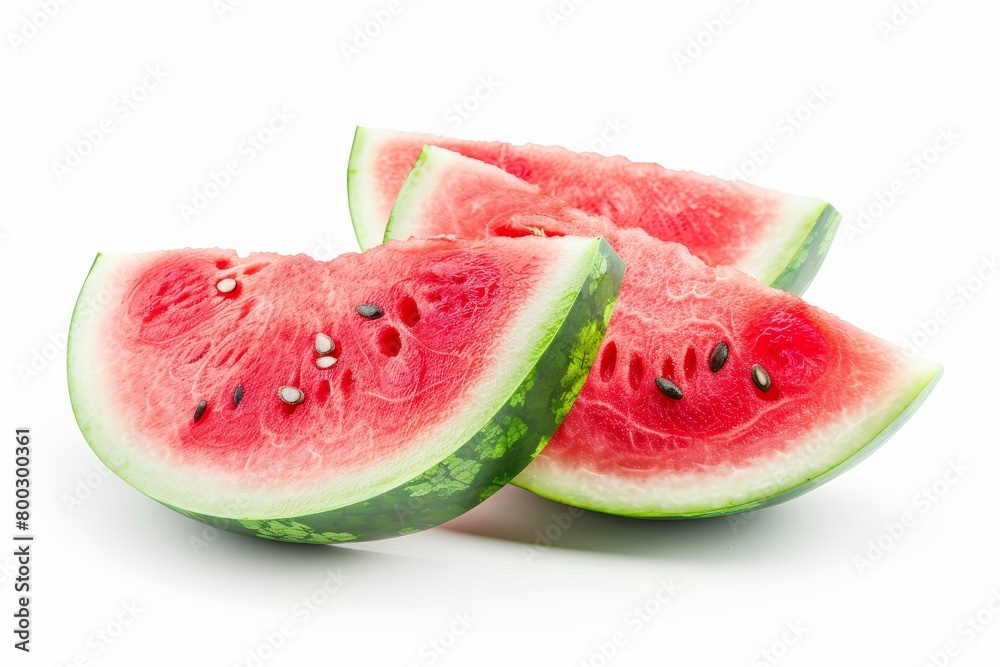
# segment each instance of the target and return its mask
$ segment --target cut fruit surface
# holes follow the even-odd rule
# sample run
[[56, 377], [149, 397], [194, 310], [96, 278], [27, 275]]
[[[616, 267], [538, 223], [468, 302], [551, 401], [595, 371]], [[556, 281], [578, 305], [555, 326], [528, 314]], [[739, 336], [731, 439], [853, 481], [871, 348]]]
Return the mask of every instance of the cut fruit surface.
[[[331, 542], [388, 537], [437, 525], [476, 505], [518, 473], [555, 431], [581, 387], [605, 331], [624, 269], [611, 247], [599, 239], [566, 238], [527, 243], [506, 239], [467, 242], [439, 240], [398, 243], [320, 263], [307, 257], [256, 253], [243, 258], [223, 249], [98, 256], [82, 290], [71, 328], [68, 363], [71, 399], [82, 432], [98, 456], [123, 479], [159, 502], [223, 529], [287, 541]], [[79, 306], [99, 301], [110, 305], [99, 310]]]
[[641, 228], [657, 239], [681, 243], [709, 265], [731, 265], [774, 287], [801, 295], [812, 280], [822, 263], [840, 219], [838, 211], [822, 200], [789, 195], [735, 181], [728, 181], [691, 172], [669, 170], [653, 163], [637, 163], [620, 156], [609, 157], [591, 153], [576, 153], [560, 147], [467, 141], [434, 136], [358, 127], [348, 168], [348, 193], [355, 232], [362, 249], [381, 243], [389, 214], [399, 190], [424, 145], [437, 146], [495, 165], [575, 208], [593, 215], [605, 216], [620, 228]]
[[401, 189], [388, 230], [390, 237], [439, 234], [513, 236], [603, 234], [624, 260], [628, 271], [598, 359], [571, 413], [544, 450], [513, 482], [548, 498], [593, 510], [639, 517], [709, 516], [746, 510], [787, 500], [847, 469], [876, 448], [913, 413], [939, 377], [941, 366], [906, 356], [900, 349], [788, 294], [771, 288], [730, 267], [709, 267], [678, 244], [661, 241], [638, 229], [620, 229], [598, 217], [576, 212], [494, 166], [436, 147], [427, 147]]

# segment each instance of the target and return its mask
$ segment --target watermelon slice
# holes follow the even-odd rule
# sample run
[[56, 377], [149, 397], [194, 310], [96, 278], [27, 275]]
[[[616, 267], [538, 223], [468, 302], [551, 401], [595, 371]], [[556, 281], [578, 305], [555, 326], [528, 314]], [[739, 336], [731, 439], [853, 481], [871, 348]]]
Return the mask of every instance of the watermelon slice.
[[320, 543], [382, 538], [417, 531], [451, 519], [485, 499], [525, 467], [564, 418], [583, 383], [606, 328], [624, 269], [616, 254], [600, 239], [570, 238], [529, 243], [506, 239], [472, 242], [441, 240], [399, 243], [321, 263], [307, 257], [256, 253], [243, 258], [224, 250], [191, 250], [98, 256], [77, 303], [109, 303], [103, 311], [77, 307], [67, 355], [70, 394], [80, 429], [98, 456], [123, 479], [148, 496], [191, 517], [231, 531], [285, 541]]
[[[621, 294], [596, 365], [569, 416], [549, 444], [514, 483], [546, 497], [588, 509], [636, 517], [686, 517], [720, 515], [775, 504], [795, 496], [835, 476], [868, 455], [909, 417], [929, 392], [942, 371], [938, 365], [905, 356], [900, 349], [807, 304], [794, 295], [768, 287], [732, 268], [710, 268], [680, 245], [655, 239], [639, 229], [622, 229], [582, 212], [574, 216], [582, 231], [603, 233], [627, 264]], [[388, 225], [389, 237], [440, 234], [521, 236], [573, 234], [574, 217], [566, 206], [498, 168], [440, 148], [427, 147], [403, 186]]]
[[578, 209], [609, 218], [620, 228], [641, 228], [658, 239], [683, 243], [692, 253], [710, 265], [731, 265], [771, 286], [801, 295], [820, 268], [841, 217], [832, 206], [818, 199], [793, 196], [739, 182], [727, 181], [690, 172], [672, 171], [655, 164], [632, 162], [623, 157], [608, 157], [592, 153], [579, 154], [559, 147], [469, 141], [359, 127], [356, 132], [348, 170], [348, 193], [355, 232], [362, 250], [382, 242], [386, 222], [399, 189], [425, 144], [442, 147], [500, 167]]

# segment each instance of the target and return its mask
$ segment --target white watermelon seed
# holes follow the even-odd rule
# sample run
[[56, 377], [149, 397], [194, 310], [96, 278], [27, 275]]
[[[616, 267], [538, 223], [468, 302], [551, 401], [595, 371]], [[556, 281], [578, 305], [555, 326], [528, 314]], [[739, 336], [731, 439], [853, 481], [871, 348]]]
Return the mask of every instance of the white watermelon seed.
[[278, 391], [279, 398], [286, 404], [293, 405], [300, 403], [304, 400], [304, 394], [300, 389], [290, 386], [281, 386]]
[[220, 293], [229, 293], [235, 290], [237, 286], [236, 280], [232, 278], [226, 278], [219, 281], [216, 286]]
[[760, 364], [755, 364], [751, 370], [751, 375], [754, 385], [763, 392], [767, 392], [771, 386], [771, 379], [767, 371]]
[[316, 337], [315, 348], [317, 353], [321, 355], [325, 355], [331, 352], [334, 348], [334, 342], [332, 338], [323, 333], [318, 333]]
[[316, 366], [322, 369], [327, 369], [333, 366], [337, 362], [337, 358], [332, 356], [322, 356], [316, 359]]

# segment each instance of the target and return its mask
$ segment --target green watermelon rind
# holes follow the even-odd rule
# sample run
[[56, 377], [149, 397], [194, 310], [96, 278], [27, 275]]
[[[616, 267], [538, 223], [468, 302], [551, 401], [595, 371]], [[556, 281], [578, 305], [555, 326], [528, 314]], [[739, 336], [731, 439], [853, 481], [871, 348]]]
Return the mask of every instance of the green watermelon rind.
[[805, 230], [804, 237], [786, 264], [771, 271], [772, 275], [777, 272], [775, 277], [765, 276], [762, 281], [774, 288], [798, 295], [803, 295], [816, 276], [825, 258], [835, 236], [842, 216], [832, 205], [822, 202], [817, 213], [802, 220], [801, 227]]
[[[595, 239], [591, 266], [578, 292], [568, 292], [563, 302], [573, 299], [557, 329], [538, 344], [544, 348], [514, 393], [477, 433], [441, 462], [396, 487], [364, 501], [318, 513], [276, 518], [210, 516], [155, 500], [191, 518], [223, 530], [278, 541], [319, 544], [381, 539], [417, 532], [453, 519], [488, 498], [531, 462], [565, 418], [583, 384], [600, 347], [624, 274], [624, 264], [611, 247], [603, 240]], [[90, 422], [79, 411], [81, 389], [75, 381], [73, 339], [71, 335], [68, 357], [71, 402], [82, 432], [96, 454], [101, 457], [103, 448], [95, 445]]]
[[512, 479], [512, 484], [553, 501], [587, 510], [620, 516], [644, 519], [691, 519], [723, 516], [757, 510], [783, 503], [807, 492], [833, 479], [868, 457], [901, 428], [917, 410], [931, 392], [943, 374], [943, 368], [937, 364], [915, 360], [914, 367], [919, 369], [910, 382], [892, 400], [901, 404], [890, 420], [877, 422], [862, 430], [853, 430], [849, 433], [856, 446], [845, 448], [850, 453], [838, 462], [805, 478], [793, 479], [781, 484], [770, 486], [757, 498], [743, 502], [719, 506], [693, 507], [683, 511], [665, 511], [652, 507], [645, 510], [618, 507], [583, 497], [571, 497], [527, 480], [519, 478]]
[[[829, 203], [818, 200], [810, 200], [816, 202], [815, 206], [795, 218], [791, 224], [780, 225], [774, 240], [762, 239], [761, 244], [768, 249], [769, 262], [766, 267], [759, 267], [755, 277], [772, 287], [801, 296], [816, 276], [825, 258], [841, 219], [840, 213]], [[392, 137], [398, 133], [357, 126], [348, 163], [347, 186], [350, 213], [355, 236], [362, 250], [381, 244], [388, 235], [387, 220], [382, 220], [380, 215], [372, 211], [370, 203], [380, 199], [369, 191], [367, 180], [374, 178], [374, 167], [370, 164], [381, 136]], [[417, 163], [427, 158], [422, 150]], [[789, 200], [806, 200], [789, 196]]]

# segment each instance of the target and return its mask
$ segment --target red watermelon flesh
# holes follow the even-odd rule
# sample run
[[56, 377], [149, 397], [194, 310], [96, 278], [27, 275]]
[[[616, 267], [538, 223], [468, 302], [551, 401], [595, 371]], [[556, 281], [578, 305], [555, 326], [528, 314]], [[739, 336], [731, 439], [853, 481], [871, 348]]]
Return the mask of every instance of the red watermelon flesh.
[[446, 521], [481, 501], [523, 469], [565, 416], [597, 351], [623, 270], [612, 250], [600, 239], [571, 238], [544, 240], [417, 241], [394, 244], [320, 263], [308, 257], [255, 253], [243, 258], [227, 250], [188, 250], [99, 256], [81, 293], [80, 304], [105, 303], [101, 308], [77, 308], [71, 330], [68, 369], [74, 410], [87, 441], [111, 469], [142, 492], [181, 512], [227, 529], [288, 541], [331, 542], [405, 534]]
[[384, 228], [398, 191], [424, 145], [439, 146], [494, 165], [582, 211], [610, 219], [619, 228], [640, 228], [659, 239], [683, 243], [692, 253], [710, 265], [732, 265], [772, 286], [798, 293], [804, 291], [821, 264], [840, 217], [834, 208], [819, 199], [792, 196], [740, 182], [728, 181], [691, 172], [669, 170], [653, 163], [637, 163], [620, 156], [611, 157], [590, 153], [579, 154], [560, 147], [458, 140], [430, 135], [357, 128], [348, 174], [350, 204], [356, 233], [363, 249], [382, 242]]
[[[468, 387], [482, 383], [486, 367], [477, 361], [497, 351], [480, 348], [479, 341], [492, 339], [496, 323], [510, 322], [530, 294], [513, 280], [514, 272], [530, 270], [531, 257], [520, 257], [506, 266], [490, 254], [428, 253], [423, 259], [429, 265], [388, 286], [376, 272], [378, 264], [357, 262], [349, 276], [356, 289], [338, 289], [332, 284], [342, 278], [306, 257], [254, 254], [243, 260], [228, 252], [204, 251], [145, 257], [123, 307], [104, 323], [104, 342], [122, 353], [106, 370], [109, 400], [135, 416], [133, 426], [148, 441], [164, 447], [163, 456], [227, 476], [250, 470], [261, 480], [281, 478], [283, 488], [296, 491], [315, 483], [317, 470], [334, 457], [338, 474], [350, 476], [366, 469], [372, 460], [387, 460], [397, 455], [409, 433], [435, 430], [467, 398]], [[302, 426], [320, 419], [337, 425], [337, 439], [315, 438], [308, 447], [295, 447]], [[335, 345], [328, 355], [337, 361], [328, 369], [318, 368], [315, 341], [319, 332], [328, 335]], [[370, 321], [354, 312], [356, 305], [371, 303], [389, 310], [389, 316]], [[298, 387], [306, 396], [301, 404], [285, 404], [276, 393], [280, 386]], [[164, 378], [134, 371], [143, 359], [156, 356], [158, 364], [146, 366], [170, 374]], [[235, 291], [220, 294], [215, 284], [229, 276], [239, 279]], [[186, 418], [203, 399], [208, 405], [198, 422]], [[325, 298], [312, 300], [279, 298], [319, 292]], [[427, 363], [443, 353], [453, 357], [448, 364]], [[372, 419], [373, 412], [393, 412], [392, 420]], [[471, 278], [476, 287], [470, 291], [454, 281]], [[244, 388], [238, 407], [231, 399], [237, 386]], [[454, 377], [467, 377], [470, 385], [455, 382]]]
[[[940, 366], [905, 356], [900, 349], [788, 294], [768, 287], [732, 268], [707, 266], [679, 244], [663, 242], [637, 229], [622, 230], [591, 216], [579, 215], [581, 234], [603, 233], [627, 264], [625, 280], [601, 352], [573, 410], [550, 443], [514, 483], [547, 497], [594, 510], [637, 516], [702, 516], [746, 509], [785, 500], [829, 478], [866, 456], [907, 418], [927, 394], [940, 372]], [[388, 230], [390, 237], [465, 234], [478, 227], [480, 235], [528, 236], [573, 234], [575, 221], [565, 206], [499, 169], [442, 149], [428, 147], [400, 192]], [[725, 363], [713, 372], [710, 358], [722, 342], [729, 348]], [[659, 388], [657, 378], [669, 380], [681, 397], [672, 397]], [[752, 369], [757, 365], [767, 373], [755, 382]], [[762, 391], [760, 379], [769, 379], [771, 385]]]

